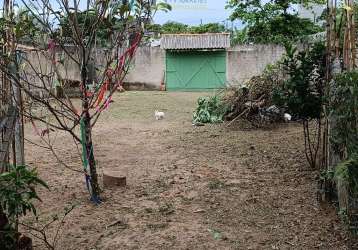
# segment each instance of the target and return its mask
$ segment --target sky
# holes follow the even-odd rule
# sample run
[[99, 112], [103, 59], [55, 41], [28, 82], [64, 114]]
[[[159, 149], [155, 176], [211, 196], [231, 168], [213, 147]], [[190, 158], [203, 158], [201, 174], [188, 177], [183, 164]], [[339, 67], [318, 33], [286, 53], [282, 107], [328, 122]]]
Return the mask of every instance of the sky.
[[[167, 13], [161, 12], [156, 14], [155, 21], [157, 23], [162, 24], [169, 21], [175, 21], [191, 25], [195, 25], [208, 23], [217, 22], [231, 26], [231, 22], [227, 20], [230, 15], [231, 10], [225, 9], [226, 1], [228, 0], [160, 0], [168, 3], [172, 5], [173, 10]], [[237, 25], [237, 22], [234, 24]]]
[[[240, 24], [239, 22], [231, 23], [228, 19], [231, 10], [225, 9], [226, 1], [228, 0], [157, 0], [157, 2], [166, 2], [172, 5], [172, 11], [168, 12], [169, 13], [159, 12], [157, 13], [154, 19], [156, 23], [162, 24], [169, 21], [174, 21], [184, 23], [190, 25], [194, 25], [216, 22], [226, 25], [229, 29], [232, 25], [237, 26]], [[3, 0], [0, 0], [0, 5], [2, 8]], [[55, 3], [57, 0], [51, 0], [49, 1]], [[17, 2], [21, 2], [21, 0], [14, 0]], [[83, 0], [82, 3], [87, 2]], [[27, 0], [30, 2], [31, 0]]]

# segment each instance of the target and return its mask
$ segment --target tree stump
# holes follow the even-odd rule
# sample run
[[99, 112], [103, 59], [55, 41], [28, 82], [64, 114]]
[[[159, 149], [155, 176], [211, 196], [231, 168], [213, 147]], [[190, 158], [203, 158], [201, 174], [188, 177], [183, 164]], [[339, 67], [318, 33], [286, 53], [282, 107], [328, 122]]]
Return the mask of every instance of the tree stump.
[[121, 175], [119, 172], [115, 171], [104, 171], [103, 176], [103, 181], [104, 187], [122, 187], [126, 186], [126, 177]]

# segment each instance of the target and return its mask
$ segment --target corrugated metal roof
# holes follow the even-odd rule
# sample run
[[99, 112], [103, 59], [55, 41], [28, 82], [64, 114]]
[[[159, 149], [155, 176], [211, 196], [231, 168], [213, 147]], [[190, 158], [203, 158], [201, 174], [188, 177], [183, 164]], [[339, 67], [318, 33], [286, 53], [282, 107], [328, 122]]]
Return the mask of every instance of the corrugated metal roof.
[[184, 49], [224, 49], [230, 47], [230, 33], [208, 33], [204, 34], [166, 34], [162, 36], [161, 41], [161, 48], [166, 49], [179, 49], [177, 50]]

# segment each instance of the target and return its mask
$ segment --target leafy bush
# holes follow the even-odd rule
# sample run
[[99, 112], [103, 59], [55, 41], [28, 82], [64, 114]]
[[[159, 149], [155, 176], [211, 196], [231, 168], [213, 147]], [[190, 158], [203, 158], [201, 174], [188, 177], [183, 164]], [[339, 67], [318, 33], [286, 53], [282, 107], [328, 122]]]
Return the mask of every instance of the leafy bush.
[[207, 23], [209, 24], [204, 24], [197, 26], [191, 26], [188, 31], [189, 31], [189, 33], [201, 34], [204, 33], [219, 33], [227, 31], [224, 25], [217, 23]]
[[147, 25], [147, 30], [152, 32], [156, 32], [166, 34], [171, 34], [186, 33], [193, 34], [212, 33], [217, 33], [226, 32], [227, 30], [224, 25], [217, 23], [212, 23], [204, 24], [196, 26], [189, 26], [185, 24], [177, 22], [173, 22], [171, 21], [162, 25], [156, 24], [151, 24]]
[[[293, 0], [277, 1], [266, 1], [248, 0], [244, 1], [232, 0], [227, 0], [227, 7], [233, 10], [230, 16], [230, 20], [239, 20], [245, 24], [245, 28], [235, 41], [240, 41], [252, 43], [274, 43], [283, 44], [288, 41], [297, 42], [300, 38], [323, 31], [325, 29], [310, 20], [305, 18], [301, 18], [295, 10], [298, 3], [305, 5], [320, 3], [323, 1], [319, 0], [307, 0], [298, 2]], [[242, 35], [245, 35], [244, 40]]]
[[315, 43], [312, 47], [305, 51], [297, 52], [297, 49], [292, 47], [292, 45], [286, 45], [286, 57], [283, 62], [284, 70], [288, 74], [289, 78], [285, 81], [283, 85], [273, 91], [273, 100], [277, 106], [286, 108], [288, 112], [300, 119], [307, 120], [320, 118], [322, 110], [323, 100], [323, 87], [325, 76], [325, 45], [322, 43]]
[[331, 116], [335, 117], [336, 124], [335, 125], [332, 132], [331, 139], [337, 153], [341, 154], [342, 158], [345, 157], [342, 155], [347, 153], [348, 157], [358, 151], [358, 71], [352, 71], [350, 72], [345, 72], [338, 75], [334, 78], [334, 87], [330, 95], [330, 103], [329, 107]]
[[188, 27], [188, 25], [177, 22], [167, 22], [161, 26], [160, 31], [162, 33], [187, 33]]
[[[350, 215], [354, 214], [354, 209], [354, 205], [349, 202], [351, 200], [357, 200], [358, 196], [358, 71], [352, 71], [348, 72], [344, 72], [335, 76], [331, 83], [329, 97], [329, 103], [328, 108], [332, 123], [330, 134], [330, 140], [333, 151], [343, 160], [335, 166], [335, 180], [339, 180], [348, 188], [349, 196], [348, 203], [342, 206], [348, 205], [344, 212], [345, 212], [345, 223], [352, 225], [356, 220]], [[357, 233], [353, 229], [356, 227], [349, 227], [355, 233]]]
[[296, 48], [292, 47], [290, 44], [286, 45], [286, 56], [283, 61], [283, 69], [288, 78], [284, 83], [273, 91], [273, 100], [275, 104], [290, 113], [293, 117], [302, 121], [305, 141], [305, 153], [308, 162], [312, 168], [316, 168], [318, 164], [321, 164], [318, 159], [318, 152], [321, 148], [322, 130], [321, 116], [323, 108], [324, 98], [324, 91], [323, 87], [325, 83], [326, 64], [325, 47], [324, 43], [316, 43], [306, 50], [298, 52]]
[[351, 195], [356, 196], [358, 193], [358, 153], [354, 153], [348, 160], [342, 162], [337, 165], [335, 171], [334, 176], [336, 180], [340, 179], [341, 180], [350, 188], [349, 190]]
[[193, 115], [193, 122], [194, 124], [199, 123], [218, 123], [223, 122], [223, 118], [229, 109], [227, 105], [221, 101], [221, 99], [219, 96], [215, 95], [216, 96], [206, 97], [200, 97], [198, 100], [198, 106], [196, 110]]
[[35, 185], [41, 185], [48, 188], [45, 182], [38, 178], [37, 173], [35, 169], [30, 170], [25, 166], [11, 166], [9, 172], [4, 173], [0, 175], [0, 204], [4, 212], [11, 221], [16, 218], [20, 216], [24, 216], [29, 211], [36, 215], [36, 209], [33, 203], [34, 200], [40, 200], [35, 189]]
[[10, 166], [10, 171], [0, 175], [0, 213], [5, 220], [5, 225], [1, 225], [0, 232], [0, 245], [5, 248], [0, 249], [14, 249], [17, 243], [19, 217], [24, 216], [29, 212], [33, 213], [36, 217], [37, 214], [35, 206], [33, 202], [36, 200], [40, 200], [35, 189], [35, 186], [40, 185], [48, 188], [45, 182], [38, 178], [38, 176], [35, 170], [30, 170], [24, 166]]
[[320, 32], [324, 31], [323, 27], [318, 26], [308, 19], [303, 18], [293, 15], [280, 15], [266, 22], [258, 23], [247, 28], [247, 40], [254, 43], [261, 43], [265, 44], [269, 43], [280, 44], [284, 44], [287, 42], [295, 42], [304, 37]]

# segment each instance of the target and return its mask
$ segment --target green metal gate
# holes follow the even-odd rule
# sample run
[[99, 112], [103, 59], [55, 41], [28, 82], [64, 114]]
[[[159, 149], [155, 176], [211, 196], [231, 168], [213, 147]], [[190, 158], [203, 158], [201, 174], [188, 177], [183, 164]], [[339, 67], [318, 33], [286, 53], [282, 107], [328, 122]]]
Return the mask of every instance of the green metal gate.
[[200, 90], [217, 89], [225, 87], [226, 79], [226, 51], [166, 51], [166, 86], [168, 90], [184, 90], [191, 91]]

